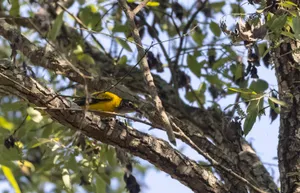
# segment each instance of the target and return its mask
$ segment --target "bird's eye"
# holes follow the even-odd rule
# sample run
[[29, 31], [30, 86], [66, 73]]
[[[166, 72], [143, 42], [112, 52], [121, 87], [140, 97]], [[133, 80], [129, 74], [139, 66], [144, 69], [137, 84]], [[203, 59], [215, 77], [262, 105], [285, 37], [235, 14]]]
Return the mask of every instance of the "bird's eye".
[[134, 103], [130, 102], [129, 101], [128, 106], [131, 108], [135, 108], [136, 107]]
[[128, 103], [129, 107], [134, 107], [134, 104], [131, 102]]

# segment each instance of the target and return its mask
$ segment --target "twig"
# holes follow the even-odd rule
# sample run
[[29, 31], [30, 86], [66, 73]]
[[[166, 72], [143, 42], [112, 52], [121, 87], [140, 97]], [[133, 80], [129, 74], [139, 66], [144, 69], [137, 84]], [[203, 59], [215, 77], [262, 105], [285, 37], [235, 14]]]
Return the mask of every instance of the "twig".
[[208, 154], [201, 149], [185, 134], [177, 125], [173, 123], [173, 126], [177, 129], [179, 133], [193, 148], [205, 158], [214, 166], [230, 174], [242, 182], [246, 184], [254, 190], [260, 193], [268, 193], [260, 189], [252, 184], [246, 179], [241, 176], [230, 169], [222, 165]]
[[166, 129], [168, 136], [169, 140], [172, 144], [176, 145], [175, 135], [174, 135], [170, 121], [165, 111], [160, 98], [159, 98], [153, 78], [150, 71], [148, 63], [146, 57], [144, 57], [145, 53], [145, 51], [142, 46], [141, 37], [140, 39], [139, 31], [134, 21], [135, 14], [131, 11], [129, 6], [127, 4], [126, 0], [118, 0], [119, 3], [126, 15], [128, 19], [134, 41], [141, 46], [136, 46], [138, 51], [138, 58], [141, 59], [140, 67], [143, 72], [144, 78], [147, 84], [150, 93], [154, 101], [157, 112], [159, 112], [160, 116], [160, 121], [162, 122], [162, 126]]
[[145, 0], [139, 4], [132, 12], [136, 15], [140, 10], [146, 6], [146, 4], [151, 0]]
[[26, 114], [25, 118], [23, 120], [20, 125], [19, 125], [17, 129], [15, 129], [12, 135], [14, 135], [22, 126], [25, 122], [28, 116], [28, 114]]
[[144, 54], [138, 61], [135, 65], [131, 67], [129, 71], [119, 80], [116, 82], [118, 83], [116, 83], [106, 90], [107, 91], [108, 91], [115, 87], [121, 82], [129, 75], [130, 75], [130, 73], [134, 70], [136, 66], [140, 64], [141, 60], [146, 56], [148, 52], [153, 46], [152, 44], [150, 47], [145, 50]]
[[183, 34], [180, 39], [180, 40], [176, 57], [174, 64], [175, 68], [178, 64], [179, 57], [182, 49], [182, 48], [185, 35], [193, 22], [198, 14], [205, 6], [208, 0], [205, 0], [201, 5], [201, 7], [200, 5], [194, 14], [193, 14], [186, 25], [183, 30]]

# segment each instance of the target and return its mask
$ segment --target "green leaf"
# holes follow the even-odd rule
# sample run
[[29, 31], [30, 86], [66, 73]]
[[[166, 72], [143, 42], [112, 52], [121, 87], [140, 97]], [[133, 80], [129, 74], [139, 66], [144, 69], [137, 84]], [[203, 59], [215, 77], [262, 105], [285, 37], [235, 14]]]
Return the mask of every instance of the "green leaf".
[[243, 64], [241, 63], [237, 63], [234, 75], [235, 80], [236, 80], [240, 79], [243, 75]]
[[245, 136], [250, 132], [253, 127], [254, 124], [256, 120], [257, 114], [257, 112], [251, 112], [253, 113], [248, 113], [244, 123], [243, 130], [244, 130], [244, 134]]
[[223, 8], [225, 4], [225, 1], [219, 1], [221, 2], [211, 3], [210, 2], [210, 6], [214, 11], [215, 12], [220, 12]]
[[15, 193], [21, 193], [21, 191], [17, 182], [15, 178], [11, 169], [10, 168], [3, 165], [2, 166], [2, 170], [4, 175], [10, 183], [11, 184], [13, 188]]
[[244, 88], [237, 88], [232, 87], [228, 88], [228, 90], [235, 92], [247, 94], [256, 95], [257, 93], [250, 89]]
[[112, 31], [112, 32], [117, 33], [115, 32], [120, 32], [127, 33], [129, 30], [128, 25], [124, 25], [119, 23], [116, 23], [113, 28]]
[[128, 56], [124, 55], [118, 60], [117, 64], [120, 65], [125, 65], [127, 62], [127, 57]]
[[73, 51], [74, 54], [77, 55], [84, 53], [84, 52], [82, 47], [79, 43]]
[[89, 5], [85, 7], [80, 9], [79, 16], [82, 22], [85, 26], [86, 27], [90, 29], [98, 32], [102, 30], [101, 21], [101, 17], [100, 13], [98, 9], [95, 5]]
[[280, 108], [275, 106], [275, 104], [272, 100], [268, 99], [268, 102], [271, 108], [278, 114], [280, 113]]
[[251, 101], [248, 106], [247, 110], [247, 114], [244, 124], [244, 135], [246, 136], [251, 130], [256, 120], [257, 115], [258, 115], [260, 104], [260, 100], [254, 100], [256, 101]]
[[210, 28], [214, 35], [218, 37], [221, 35], [221, 30], [218, 24], [212, 21], [210, 23]]
[[197, 46], [202, 46], [204, 38], [205, 38], [205, 35], [203, 35], [201, 30], [196, 30], [191, 34], [193, 35], [191, 35], [193, 40], [199, 45]]
[[187, 60], [187, 64], [190, 70], [198, 77], [202, 76], [201, 75], [201, 68], [202, 68], [201, 64], [199, 64], [195, 56], [193, 56], [189, 54], [188, 53]]
[[204, 94], [206, 90], [207, 87], [205, 82], [202, 82], [199, 86], [198, 90], [196, 92]]
[[74, 155], [71, 155], [68, 160], [67, 163], [68, 168], [72, 170], [76, 173], [77, 171], [78, 173], [80, 169]]
[[61, 159], [61, 154], [57, 154], [57, 156], [56, 154], [53, 160], [53, 164], [55, 164], [53, 165], [58, 164], [60, 157]]
[[62, 179], [67, 191], [68, 192], [72, 192], [72, 188], [71, 179], [69, 173], [69, 171], [65, 168], [63, 168], [62, 171]]
[[0, 127], [5, 129], [9, 130], [9, 131], [13, 129], [14, 125], [14, 124], [6, 120], [4, 117], [0, 116]]
[[291, 9], [295, 7], [296, 9], [297, 7], [298, 6], [294, 3], [290, 1], [283, 1], [285, 2], [281, 1], [283, 2], [279, 2], [279, 5], [286, 8]]
[[259, 79], [257, 80], [252, 81], [252, 82], [249, 88], [250, 89], [256, 92], [257, 93], [261, 93], [268, 89], [269, 85], [268, 86], [268, 82], [264, 81], [266, 80]]
[[20, 7], [19, 0], [10, 0], [11, 6], [12, 4], [10, 11], [9, 10], [9, 15], [12, 16], [16, 17], [20, 15], [19, 12], [20, 14]]
[[290, 32], [284, 31], [282, 31], [281, 34], [282, 35], [286, 36], [292, 39], [296, 39], [295, 38], [299, 39], [300, 35], [298, 34], [294, 34]]
[[43, 118], [43, 117], [40, 112], [31, 107], [29, 107], [28, 109], [27, 107], [27, 112], [28, 114], [34, 122], [39, 123]]
[[225, 65], [225, 63], [232, 60], [232, 58], [230, 57], [224, 57], [226, 58], [221, 58], [219, 59], [213, 64], [212, 69], [215, 70], [224, 65]]
[[120, 45], [126, 50], [130, 52], [132, 52], [132, 50], [128, 43], [125, 41], [119, 38], [116, 38], [116, 42]]
[[[185, 96], [185, 97], [188, 101], [192, 103], [193, 102], [197, 101], [198, 106], [200, 106], [205, 103], [205, 94], [204, 94], [206, 90], [206, 83], [204, 82], [200, 84], [198, 89], [194, 91], [194, 93], [191, 91], [187, 92]], [[200, 101], [200, 105], [198, 101], [198, 99]]]
[[160, 5], [160, 3], [158, 2], [149, 2], [145, 5], [152, 7], [156, 7]]
[[18, 149], [16, 148], [12, 148], [8, 149], [4, 146], [0, 146], [1, 158], [3, 160], [8, 161], [12, 161], [21, 160], [22, 158], [20, 153]]
[[42, 145], [43, 144], [52, 142], [52, 140], [47, 138], [38, 138], [37, 141], [35, 141], [31, 142], [28, 146], [30, 148], [34, 148]]
[[25, 107], [27, 107], [27, 103], [23, 101], [15, 101], [17, 102], [7, 103], [2, 103], [1, 105], [1, 109], [4, 111], [16, 111], [21, 109]]
[[78, 2], [81, 6], [82, 5], [85, 3], [85, 0], [78, 0]]
[[81, 53], [83, 54], [78, 54], [77, 57], [78, 61], [79, 61], [86, 64], [91, 65], [95, 65], [95, 60], [94, 62], [93, 56], [92, 58], [89, 54]]
[[48, 38], [53, 41], [54, 41], [59, 34], [61, 27], [63, 23], [63, 16], [64, 12], [61, 12], [56, 18], [52, 26], [52, 28], [48, 34]]
[[224, 82], [219, 79], [218, 75], [206, 75], [206, 78], [208, 82], [214, 85], [221, 86], [225, 85], [224, 84]]
[[115, 152], [112, 148], [108, 148], [110, 149], [107, 149], [106, 154], [107, 160], [109, 164], [111, 167], [116, 166], [117, 163], [115, 158], [116, 158]]
[[282, 29], [286, 23], [287, 21], [287, 16], [285, 13], [284, 15], [276, 16], [274, 15], [270, 21], [271, 23], [268, 22], [267, 24], [268, 24], [270, 30], [275, 31], [282, 31]]
[[239, 13], [241, 16], [244, 12], [245, 14], [245, 11], [242, 6], [238, 3], [233, 3], [229, 4], [231, 5], [231, 13]]
[[273, 97], [269, 97], [270, 100], [275, 103], [279, 105], [287, 107], [287, 104], [283, 101], [277, 99]]
[[298, 39], [300, 39], [300, 16], [299, 16], [292, 18], [292, 27], [294, 34], [294, 36]]
[[104, 180], [103, 180], [101, 176], [100, 177], [97, 173], [93, 173], [95, 174], [94, 176], [96, 181], [95, 184], [95, 188], [97, 193], [105, 193], [106, 191], [106, 184]]

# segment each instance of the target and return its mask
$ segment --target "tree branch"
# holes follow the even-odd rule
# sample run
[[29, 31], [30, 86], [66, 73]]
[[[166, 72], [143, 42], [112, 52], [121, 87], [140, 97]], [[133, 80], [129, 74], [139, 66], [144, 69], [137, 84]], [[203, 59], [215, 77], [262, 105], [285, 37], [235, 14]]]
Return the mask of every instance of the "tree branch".
[[[205, 110], [187, 106], [184, 107], [189, 116], [188, 117], [179, 109], [172, 106], [176, 100], [173, 92], [173, 88], [166, 82], [158, 76], [154, 75], [154, 80], [165, 104], [168, 111], [174, 117], [173, 120], [184, 132], [191, 139], [200, 147], [211, 155], [216, 160], [244, 176], [249, 180], [254, 180], [257, 185], [262, 189], [270, 189], [271, 192], [278, 192], [278, 188], [261, 162], [258, 157], [246, 141], [243, 141], [243, 145], [244, 153], [232, 148], [231, 143], [226, 142], [221, 133], [223, 116], [219, 114], [218, 115], [213, 111]], [[84, 84], [83, 80], [68, 66], [64, 65], [64, 61], [56, 56], [56, 52], [43, 49], [35, 46], [10, 25], [3, 20], [0, 20], [0, 35], [5, 36], [5, 38], [11, 42], [16, 42], [16, 49], [20, 50], [34, 65], [41, 66], [58, 73], [62, 73], [72, 81]], [[90, 46], [87, 47], [91, 48], [88, 51], [98, 64], [102, 67], [103, 71], [107, 74], [115, 73], [116, 77], [121, 77], [129, 71], [132, 67], [123, 66], [116, 72], [113, 62], [102, 53]], [[125, 79], [122, 83], [126, 85], [136, 93], [148, 93], [143, 84], [143, 80], [139, 69], [135, 69], [131, 74], [134, 79]], [[88, 79], [87, 83], [89, 87], [95, 90], [104, 90], [114, 84], [115, 82], [110, 79], [99, 77], [98, 78]], [[124, 95], [130, 97], [134, 100], [136, 95], [131, 95], [129, 90], [121, 85], [119, 85], [112, 90], [119, 95]], [[153, 109], [146, 109], [142, 112], [148, 115], [149, 120], [155, 123], [155, 118], [156, 114], [152, 114]], [[210, 137], [214, 141], [215, 145], [212, 144], [203, 137], [203, 134]], [[68, 53], [71, 46], [66, 45], [65, 53]], [[75, 29], [69, 28], [67, 29], [73, 33], [76, 33]], [[33, 50], [23, 50], [24, 47]], [[58, 39], [58, 45], [62, 40]], [[181, 118], [179, 121], [175, 117]], [[238, 168], [242, 165], [241, 169]]]
[[143, 9], [150, 0], [145, 0], [142, 2], [132, 11], [135, 16], [141, 9]]
[[143, 75], [152, 98], [155, 104], [156, 109], [159, 113], [162, 124], [162, 126], [166, 129], [169, 140], [172, 144], [176, 145], [175, 135], [174, 135], [170, 121], [165, 111], [160, 98], [159, 98], [153, 78], [148, 65], [148, 62], [145, 56], [145, 51], [144, 51], [138, 29], [134, 21], [135, 14], [131, 11], [129, 6], [127, 4], [126, 0], [119, 0], [119, 3], [121, 6], [126, 15], [130, 25], [133, 38], [137, 45], [138, 55], [139, 59], [143, 57], [143, 58], [140, 63], [140, 66], [143, 72]]
[[79, 131], [92, 138], [107, 144], [123, 148], [132, 154], [147, 160], [163, 171], [167, 173], [189, 187], [196, 192], [214, 192], [221, 193], [226, 191], [222, 184], [215, 178], [213, 174], [200, 167], [197, 163], [187, 158], [164, 141], [138, 131], [119, 122], [114, 119], [105, 120], [101, 120], [100, 117], [88, 112], [86, 116], [80, 113], [64, 110], [56, 111], [52, 111], [51, 108], [59, 107], [63, 109], [72, 108], [76, 104], [69, 101], [62, 97], [56, 97], [57, 94], [45, 88], [33, 79], [23, 75], [22, 70], [15, 68], [8, 60], [0, 60], [0, 88], [11, 94], [27, 100], [37, 106], [43, 106], [49, 108], [45, 110], [51, 117], [63, 125], [72, 129]]

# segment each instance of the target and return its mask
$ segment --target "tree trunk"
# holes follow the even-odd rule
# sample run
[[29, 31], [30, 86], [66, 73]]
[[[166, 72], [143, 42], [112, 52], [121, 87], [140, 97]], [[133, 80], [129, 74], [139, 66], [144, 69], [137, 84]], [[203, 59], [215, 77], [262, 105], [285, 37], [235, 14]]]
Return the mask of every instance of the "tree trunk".
[[278, 152], [279, 166], [281, 186], [281, 192], [285, 193], [296, 192], [300, 192], [300, 121], [300, 113], [298, 113], [300, 108], [300, 87], [299, 83], [300, 73], [298, 63], [293, 59], [292, 48], [297, 46], [294, 42], [290, 44], [283, 44], [274, 52], [276, 74], [278, 82], [280, 100], [287, 102], [287, 107], [283, 107], [281, 110], [279, 137]]

